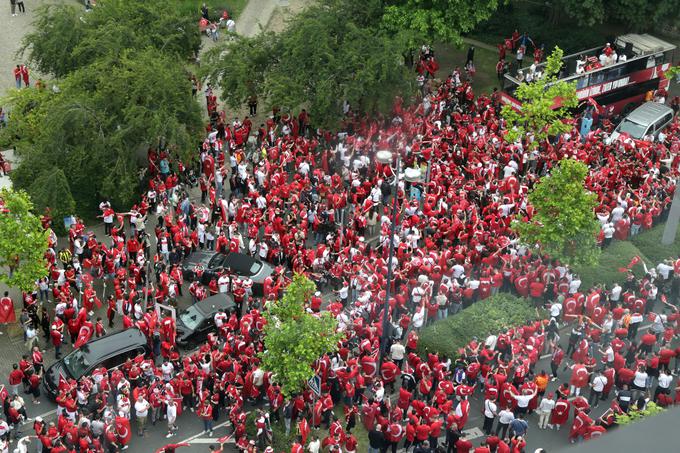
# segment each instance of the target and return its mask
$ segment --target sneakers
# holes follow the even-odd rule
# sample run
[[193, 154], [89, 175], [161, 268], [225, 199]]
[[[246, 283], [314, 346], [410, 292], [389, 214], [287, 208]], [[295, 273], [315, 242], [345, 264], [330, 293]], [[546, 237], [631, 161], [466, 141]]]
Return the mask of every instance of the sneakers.
[[213, 436], [213, 432], [212, 429], [209, 433], [209, 437], [212, 437]]
[[169, 433], [164, 437], [169, 438], [170, 438], [174, 436], [176, 434], [172, 433]]

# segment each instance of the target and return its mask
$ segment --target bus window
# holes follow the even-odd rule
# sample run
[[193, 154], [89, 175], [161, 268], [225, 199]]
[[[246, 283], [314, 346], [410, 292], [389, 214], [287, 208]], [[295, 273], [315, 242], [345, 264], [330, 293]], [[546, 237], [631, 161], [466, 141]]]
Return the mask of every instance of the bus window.
[[647, 58], [646, 67], [646, 68], [650, 68], [654, 66], [655, 66], [655, 60], [654, 56], [650, 56]]
[[658, 54], [654, 55], [655, 61], [655, 65], [658, 65], [656, 66], [663, 64], [665, 61], [663, 52]]
[[623, 72], [624, 72], [624, 68], [623, 65], [618, 67], [610, 69], [611, 70], [606, 71], [606, 81], [610, 81], [615, 80], [621, 77]]
[[596, 85], [601, 83], [604, 82], [605, 75], [605, 71], [603, 70], [598, 72], [590, 74], [590, 85]]
[[584, 75], [577, 79], [576, 89], [578, 90], [579, 89], [584, 88], [588, 86], [589, 76], [588, 74], [584, 74]]

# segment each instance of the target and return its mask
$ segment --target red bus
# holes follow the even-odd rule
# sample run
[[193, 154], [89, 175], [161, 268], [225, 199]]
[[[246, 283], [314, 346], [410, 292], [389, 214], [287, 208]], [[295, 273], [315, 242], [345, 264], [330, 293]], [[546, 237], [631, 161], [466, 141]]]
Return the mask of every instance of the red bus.
[[[647, 92], [667, 88], [670, 81], [661, 75], [674, 63], [676, 46], [648, 34], [628, 34], [618, 37], [611, 47], [619, 57], [617, 61], [603, 61], [602, 56], [606, 46], [589, 49], [563, 58], [563, 65], [559, 77], [559, 81], [576, 82], [578, 101], [585, 101], [592, 97], [599, 105], [607, 106], [608, 115], [626, 114], [643, 102]], [[519, 72], [505, 74], [501, 100], [515, 109], [521, 109], [521, 103], [514, 98], [514, 93], [521, 82], [518, 78]], [[535, 67], [540, 71], [545, 64], [540, 64]], [[530, 69], [526, 67], [522, 70], [525, 74]], [[559, 99], [554, 106], [559, 106]]]

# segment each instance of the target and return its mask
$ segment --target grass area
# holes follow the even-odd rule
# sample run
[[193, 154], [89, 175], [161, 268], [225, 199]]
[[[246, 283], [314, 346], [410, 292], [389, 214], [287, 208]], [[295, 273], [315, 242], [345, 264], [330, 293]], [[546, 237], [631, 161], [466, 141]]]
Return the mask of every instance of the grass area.
[[590, 266], [585, 266], [574, 268], [581, 278], [582, 283], [581, 288], [589, 288], [597, 284], [603, 283], [610, 287], [615, 282], [624, 282], [627, 274], [618, 271], [619, 268], [626, 267], [634, 256], [638, 255], [644, 258], [640, 250], [631, 241], [615, 241], [601, 253], [598, 264]]
[[661, 242], [665, 225], [665, 223], [656, 226], [651, 229], [636, 236], [631, 241], [640, 251], [646, 257], [648, 262], [654, 266], [665, 259], [670, 258], [675, 258], [680, 256], [680, 235], [677, 235], [674, 243], [670, 245], [663, 245]]
[[[477, 47], [475, 51], [474, 61], [476, 70], [476, 74], [473, 81], [474, 90], [476, 95], [484, 93], [489, 95], [494, 87], [498, 87], [495, 68], [497, 60], [497, 53]], [[445, 80], [447, 77], [456, 66], [462, 70], [465, 64], [466, 60], [468, 46], [459, 48], [450, 44], [436, 44], [434, 47], [436, 55], [440, 65], [440, 69], [436, 75], [440, 80]]]
[[478, 25], [469, 36], [494, 46], [510, 36], [517, 29], [521, 35], [525, 30], [538, 47], [544, 43], [547, 49], [552, 49], [556, 44], [568, 54], [601, 45], [608, 41], [612, 42], [612, 37], [625, 31], [610, 25], [603, 25], [591, 27], [578, 27], [567, 17], [562, 17], [555, 23], [550, 20], [551, 12], [550, 8], [547, 4], [519, 2], [513, 1], [501, 6], [496, 13], [488, 20]]
[[217, 20], [221, 16], [223, 11], [226, 10], [232, 18], [237, 18], [247, 3], [247, 0], [231, 0], [227, 1], [223, 0], [168, 0], [181, 12], [188, 15], [195, 15], [197, 22], [200, 18], [201, 14], [201, 7], [204, 2], [208, 8], [211, 20]]
[[524, 324], [526, 321], [536, 319], [540, 314], [528, 299], [520, 298], [506, 293], [502, 293], [479, 302], [475, 303], [458, 314], [436, 322], [426, 328], [420, 333], [419, 350], [423, 353], [435, 351], [453, 359], [458, 356], [458, 350], [466, 345], [475, 335], [482, 341], [492, 333], [496, 334], [505, 328]]
[[[577, 268], [576, 272], [581, 276], [582, 288], [589, 288], [599, 283], [604, 283], [609, 287], [615, 282], [625, 282], [626, 273], [618, 272], [619, 268], [626, 267], [634, 256], [640, 256], [646, 263], [648, 267], [656, 265], [666, 259], [680, 257], [680, 234], [676, 236], [675, 242], [670, 245], [662, 245], [661, 240], [665, 224], [665, 222], [639, 234], [628, 241], [615, 241], [601, 253], [598, 264]], [[642, 276], [644, 270], [641, 264], [632, 268], [638, 277]]]

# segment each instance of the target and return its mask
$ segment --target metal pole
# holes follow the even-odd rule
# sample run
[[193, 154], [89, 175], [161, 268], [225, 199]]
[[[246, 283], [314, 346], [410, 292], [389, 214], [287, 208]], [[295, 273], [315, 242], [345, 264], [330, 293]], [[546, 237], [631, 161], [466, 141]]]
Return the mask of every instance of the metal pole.
[[383, 309], [382, 330], [380, 341], [380, 352], [377, 373], [379, 375], [383, 361], [383, 357], [386, 353], [387, 339], [387, 328], [389, 321], [389, 303], [393, 276], [392, 265], [394, 250], [394, 236], [396, 232], [398, 205], [398, 198], [400, 157], [398, 153], [397, 157], [395, 181], [395, 192], [393, 196], [392, 215], [392, 224], [390, 230], [388, 261], [388, 270], [386, 284], [386, 292]]
[[676, 181], [676, 187], [671, 206], [669, 215], [666, 222], [662, 238], [662, 245], [668, 245], [673, 244], [675, 240], [678, 227], [680, 220], [680, 177]]

